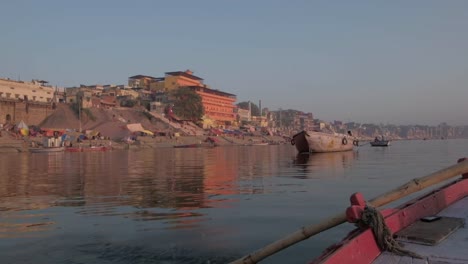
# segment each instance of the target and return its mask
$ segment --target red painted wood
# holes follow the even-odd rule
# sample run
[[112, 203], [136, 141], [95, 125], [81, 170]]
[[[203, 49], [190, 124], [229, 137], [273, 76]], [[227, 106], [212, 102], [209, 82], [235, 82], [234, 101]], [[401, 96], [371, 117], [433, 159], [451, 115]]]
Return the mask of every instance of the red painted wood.
[[[468, 195], [468, 181], [464, 180], [458, 180], [430, 193], [415, 199], [395, 209], [382, 211], [388, 226], [393, 233], [397, 232], [408, 226], [423, 217], [436, 214], [455, 202], [463, 198]], [[373, 234], [369, 228], [364, 230], [356, 230], [352, 232], [341, 242], [328, 248], [322, 255], [310, 263], [334, 264], [361, 263], [363, 264], [370, 263], [382, 253], [376, 243]]]

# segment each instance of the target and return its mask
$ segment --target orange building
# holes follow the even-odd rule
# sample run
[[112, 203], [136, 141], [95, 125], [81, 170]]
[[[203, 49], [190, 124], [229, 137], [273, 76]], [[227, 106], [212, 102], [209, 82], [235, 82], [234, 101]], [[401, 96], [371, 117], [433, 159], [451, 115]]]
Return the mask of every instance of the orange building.
[[194, 75], [192, 71], [188, 70], [184, 71], [166, 72], [164, 77], [160, 78], [155, 78], [151, 81], [150, 85], [150, 89], [154, 91], [161, 92], [168, 92], [181, 87], [196, 86], [207, 86], [203, 84], [203, 79]]
[[201, 96], [205, 114], [203, 121], [205, 127], [213, 127], [230, 125], [236, 121], [236, 115], [234, 112], [236, 99], [235, 95], [220, 91], [211, 89], [209, 86], [203, 83], [203, 79], [194, 75], [192, 71], [188, 70], [182, 71], [166, 72], [164, 77], [158, 78], [148, 76], [140, 75], [133, 76], [129, 78], [129, 85], [138, 83], [142, 87], [143, 83], [145, 88], [149, 86], [149, 90], [156, 92], [168, 92], [183, 87], [189, 87]]
[[205, 127], [216, 126], [222, 126], [229, 125], [233, 124], [236, 120], [236, 115], [234, 112], [236, 99], [235, 95], [201, 86], [188, 86], [201, 96], [205, 114], [203, 122]]

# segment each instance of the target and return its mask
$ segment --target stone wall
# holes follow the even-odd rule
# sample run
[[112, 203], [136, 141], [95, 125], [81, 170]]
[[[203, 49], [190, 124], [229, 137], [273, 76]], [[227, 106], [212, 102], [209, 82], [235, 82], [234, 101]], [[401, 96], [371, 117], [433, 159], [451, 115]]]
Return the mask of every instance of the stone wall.
[[37, 125], [43, 121], [47, 117], [52, 114], [53, 110], [51, 104], [47, 104], [34, 102], [30, 102], [0, 99], [0, 123], [5, 124], [9, 118], [12, 123], [18, 123], [22, 120], [28, 125]]

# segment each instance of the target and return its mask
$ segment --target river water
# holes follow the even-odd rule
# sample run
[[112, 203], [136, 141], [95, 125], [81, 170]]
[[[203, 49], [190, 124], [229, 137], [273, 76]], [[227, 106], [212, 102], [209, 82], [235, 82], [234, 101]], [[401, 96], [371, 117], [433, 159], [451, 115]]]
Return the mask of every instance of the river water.
[[[344, 210], [348, 205], [349, 194], [359, 191], [369, 200], [416, 177], [420, 177], [454, 164], [459, 158], [468, 156], [468, 140], [454, 140], [397, 141], [387, 148], [363, 146], [352, 152], [298, 155], [291, 145], [221, 147], [209, 149], [176, 149], [168, 148], [96, 153], [0, 153], [0, 263], [225, 263], [247, 254], [296, 230], [302, 226], [317, 223]], [[291, 247], [267, 259], [263, 263], [305, 263], [315, 257], [330, 244], [339, 240], [352, 228], [352, 224], [344, 224]]]

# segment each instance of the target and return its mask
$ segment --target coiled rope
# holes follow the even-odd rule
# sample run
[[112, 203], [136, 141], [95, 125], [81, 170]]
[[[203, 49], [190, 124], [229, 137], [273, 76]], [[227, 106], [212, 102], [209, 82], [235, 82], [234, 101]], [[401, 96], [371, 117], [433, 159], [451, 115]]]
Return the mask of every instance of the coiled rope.
[[376, 209], [370, 206], [366, 206], [361, 219], [358, 223], [358, 225], [363, 226], [367, 226], [371, 228], [377, 243], [380, 249], [384, 251], [388, 251], [401, 256], [409, 256], [414, 258], [423, 259], [422, 256], [409, 250], [404, 249], [403, 246], [394, 239], [391, 232], [385, 222], [384, 218], [380, 212]]

